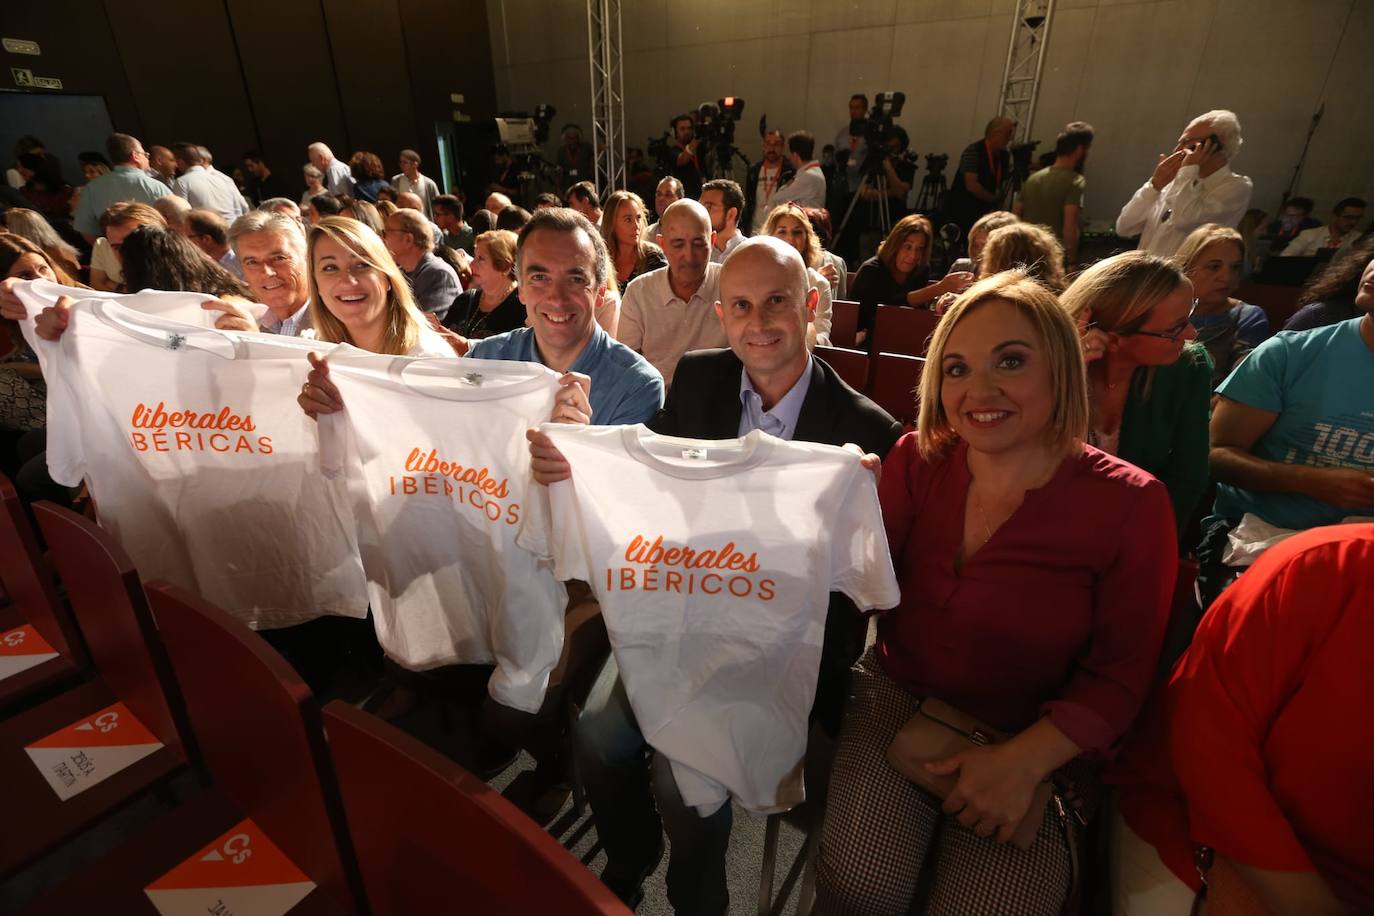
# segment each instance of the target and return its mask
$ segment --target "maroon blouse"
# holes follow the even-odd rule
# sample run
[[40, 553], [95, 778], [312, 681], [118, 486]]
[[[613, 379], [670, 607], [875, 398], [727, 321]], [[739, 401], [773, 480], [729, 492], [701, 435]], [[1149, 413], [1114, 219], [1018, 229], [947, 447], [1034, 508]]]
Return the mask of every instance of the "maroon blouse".
[[1089, 446], [1065, 460], [1047, 485], [1028, 491], [1020, 508], [956, 571], [954, 562], [962, 541], [967, 494], [971, 479], [962, 442], [943, 459], [928, 464], [918, 453], [916, 433], [908, 433], [886, 458], [879, 489], [886, 529], [902, 593], [901, 604], [879, 617], [877, 653], [884, 670], [913, 694], [936, 697], [1003, 730], [1021, 731], [1044, 715], [1083, 750], [1107, 755], [1135, 717], [1153, 676], [1164, 633], [1177, 565], [1175, 526], [1166, 487], [1145, 471]]

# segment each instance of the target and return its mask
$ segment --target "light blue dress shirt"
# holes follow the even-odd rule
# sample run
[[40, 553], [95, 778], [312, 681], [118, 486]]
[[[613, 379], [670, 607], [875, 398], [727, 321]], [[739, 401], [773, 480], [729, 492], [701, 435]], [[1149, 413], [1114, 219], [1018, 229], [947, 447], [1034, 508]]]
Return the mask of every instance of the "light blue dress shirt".
[[799, 381], [768, 411], [763, 410], [761, 397], [754, 388], [745, 369], [741, 371], [740, 397], [742, 405], [740, 424], [737, 434], [741, 437], [756, 429], [790, 442], [794, 436], [800, 412], [810, 387], [812, 371], [812, 361], [809, 356]]

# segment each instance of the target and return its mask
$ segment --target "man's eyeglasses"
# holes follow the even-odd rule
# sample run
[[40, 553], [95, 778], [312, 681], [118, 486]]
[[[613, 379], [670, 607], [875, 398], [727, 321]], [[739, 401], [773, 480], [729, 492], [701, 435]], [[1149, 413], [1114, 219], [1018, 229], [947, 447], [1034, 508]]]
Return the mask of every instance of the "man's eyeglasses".
[[1122, 331], [1116, 332], [1122, 336], [1145, 336], [1165, 340], [1175, 344], [1185, 335], [1190, 326], [1192, 316], [1198, 306], [1198, 299], [1194, 298], [1191, 304], [1189, 316], [1166, 331], [1154, 331], [1139, 329], [1128, 331]]

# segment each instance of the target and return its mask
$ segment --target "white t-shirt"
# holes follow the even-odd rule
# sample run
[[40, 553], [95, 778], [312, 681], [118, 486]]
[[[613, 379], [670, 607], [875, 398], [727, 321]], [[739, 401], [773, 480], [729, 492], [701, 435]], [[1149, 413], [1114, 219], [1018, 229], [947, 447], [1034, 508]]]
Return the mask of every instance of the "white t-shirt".
[[407, 669], [422, 670], [458, 663], [496, 663], [489, 689], [495, 699], [518, 710], [537, 711], [562, 647], [566, 592], [547, 563], [515, 543], [533, 485], [525, 431], [549, 419], [558, 389], [557, 373], [534, 363], [460, 359], [432, 360], [370, 354], [342, 344], [329, 357], [330, 374], [346, 408], [320, 418], [321, 460], [327, 474], [346, 472], [353, 497], [379, 641], [389, 656]]
[[[67, 296], [76, 301], [87, 299], [110, 300], [141, 313], [203, 328], [213, 328], [222, 311], [202, 308], [201, 303], [217, 298], [206, 294], [145, 290], [136, 294], [126, 294], [71, 287], [44, 280], [35, 280], [15, 285], [15, 292], [27, 309], [29, 318], [26, 323], [31, 329], [33, 321], [44, 308], [54, 305], [60, 296]], [[256, 320], [260, 320], [268, 313], [268, 306], [259, 303], [239, 304]]]
[[873, 478], [854, 453], [828, 445], [785, 441], [757, 431], [731, 441], [688, 440], [652, 435], [645, 426], [579, 427], [546, 423], [542, 428], [569, 461], [573, 477], [548, 488], [549, 514], [534, 513], [522, 533], [522, 543], [554, 559], [559, 579], [586, 579], [597, 595], [630, 704], [646, 741], [670, 760], [682, 799], [708, 815], [733, 795], [744, 807], [761, 812], [783, 810], [803, 801], [802, 765], [831, 591], [845, 592], [861, 610], [894, 607], [899, 597]]
[[[279, 628], [329, 614], [364, 618], [368, 597], [345, 492], [318, 472], [315, 424], [300, 411], [295, 399], [310, 369], [307, 351], [326, 352], [329, 346], [271, 335], [203, 329], [124, 307], [141, 296], [85, 299], [73, 305], [68, 328], [57, 343], [26, 336], [41, 358], [48, 385], [47, 462], [53, 479], [68, 486], [87, 481], [103, 524], [121, 543], [145, 581], [163, 578], [202, 596], [256, 628]], [[181, 296], [196, 313], [202, 297]]]

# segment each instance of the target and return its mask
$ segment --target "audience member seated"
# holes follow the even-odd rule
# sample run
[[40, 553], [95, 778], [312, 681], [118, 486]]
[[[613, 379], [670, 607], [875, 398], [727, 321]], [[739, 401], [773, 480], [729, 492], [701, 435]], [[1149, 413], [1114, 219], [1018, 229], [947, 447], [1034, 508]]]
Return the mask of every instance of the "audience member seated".
[[[204, 209], [191, 209], [186, 216], [186, 227], [185, 236], [210, 258], [236, 276], [242, 276], [237, 258], [227, 240], [228, 224], [216, 211]], [[175, 231], [175, 227], [168, 226]]]
[[321, 173], [324, 188], [330, 195], [353, 194], [353, 179], [349, 167], [335, 158], [329, 146], [322, 142], [317, 141], [309, 145], [307, 149], [309, 163]]
[[667, 266], [639, 276], [625, 288], [616, 339], [644, 356], [657, 369], [670, 388], [677, 362], [688, 351], [723, 346], [728, 342], [713, 305], [719, 300], [718, 281], [721, 265], [710, 262], [711, 241], [710, 216], [697, 200], [686, 198], [668, 205], [661, 220], [658, 241], [667, 259]]
[[1205, 348], [1192, 342], [1197, 335], [1188, 321], [1195, 297], [1190, 281], [1169, 260], [1142, 252], [1130, 252], [1101, 261], [1079, 274], [1059, 298], [1064, 309], [1082, 331], [1089, 389], [1089, 443], [1155, 476], [1167, 487], [1180, 533], [1187, 527], [1208, 485], [1208, 452], [1207, 433], [1212, 367]]
[[122, 291], [124, 280], [120, 263], [120, 248], [127, 235], [142, 225], [155, 225], [167, 229], [167, 225], [161, 214], [150, 205], [131, 201], [114, 204], [101, 214], [98, 225], [104, 231], [93, 247], [90, 269], [90, 284], [93, 288], [104, 291]]
[[[304, 336], [311, 331], [309, 304], [310, 291], [306, 261], [306, 239], [298, 220], [282, 214], [257, 210], [239, 218], [229, 227], [228, 240], [239, 259], [243, 277], [256, 301], [268, 306], [268, 311], [253, 330], [290, 336]], [[244, 313], [241, 317], [247, 322], [252, 319]]]
[[985, 214], [972, 225], [967, 234], [967, 256], [973, 263], [976, 274], [990, 233], [998, 228], [1018, 222], [1019, 218], [1012, 211], [996, 210]]
[[806, 131], [795, 131], [787, 137], [788, 160], [794, 171], [792, 179], [776, 191], [772, 199], [773, 208], [789, 202], [802, 207], [825, 208], [827, 198], [827, 184], [819, 162], [814, 158], [815, 146], [815, 137]]
[[60, 266], [70, 277], [80, 276], [80, 256], [76, 249], [62, 238], [42, 214], [34, 210], [16, 207], [4, 212], [4, 226], [9, 232], [24, 237], [41, 248], [49, 261]]
[[495, 223], [495, 229], [514, 232], [518, 234], [529, 221], [531, 214], [522, 207], [513, 204], [504, 208], [497, 216]]
[[434, 243], [430, 224], [418, 210], [401, 209], [387, 218], [385, 233], [386, 247], [410, 284], [414, 303], [422, 312], [432, 313], [441, 321], [461, 290], [456, 273], [451, 266], [433, 254]]
[[385, 221], [380, 214], [377, 205], [362, 199], [354, 199], [341, 211], [340, 215], [352, 218], [366, 225], [380, 236], [384, 237], [385, 229]]
[[74, 226], [92, 245], [101, 231], [101, 215], [114, 204], [131, 201], [147, 204], [172, 192], [167, 186], [147, 174], [148, 158], [139, 140], [129, 135], [116, 133], [107, 140], [107, 149], [116, 166], [108, 173], [88, 182], [82, 189], [75, 209]]
[[465, 222], [465, 212], [463, 203], [454, 195], [438, 195], [433, 200], [433, 221], [440, 227], [442, 234], [441, 243], [455, 250], [462, 250], [471, 255], [475, 253], [474, 248], [475, 235], [472, 227]]
[[933, 230], [928, 219], [918, 214], [912, 214], [899, 221], [886, 236], [875, 255], [861, 264], [850, 290], [851, 298], [860, 303], [857, 342], [864, 345], [872, 334], [878, 305], [906, 305], [916, 307], [927, 307], [946, 292], [963, 292], [973, 283], [974, 276], [971, 272], [954, 271], [935, 283], [929, 283], [929, 266], [933, 240]]
[[[23, 339], [17, 323], [27, 312], [10, 291], [11, 283], [0, 289], [0, 318], [9, 337], [9, 350], [0, 355], [0, 439], [3, 443], [3, 454], [0, 460], [6, 474], [14, 475], [22, 464], [43, 449], [44, 437], [40, 432], [32, 445], [24, 444], [18, 435], [46, 426], [46, 388], [36, 358]], [[0, 230], [0, 279], [22, 281], [42, 279], [69, 285], [81, 286], [65, 269], [41, 248], [30, 240], [16, 234]]]
[[[126, 286], [131, 293], [147, 289], [203, 293], [242, 306], [252, 304], [252, 294], [248, 286], [236, 275], [217, 262], [194, 241], [164, 227], [151, 225], [138, 227], [125, 238], [120, 252]], [[257, 331], [256, 325], [245, 329]]]
[[1018, 267], [1056, 294], [1062, 292], [1066, 285], [1065, 270], [1065, 252], [1059, 241], [1047, 227], [1026, 222], [1017, 222], [990, 232], [978, 266], [978, 274], [980, 278]]
[[640, 197], [631, 191], [613, 191], [607, 199], [599, 227], [614, 268], [616, 284], [622, 289], [638, 276], [666, 266], [667, 261], [657, 244], [642, 239], [647, 220], [646, 206]]
[[30, 153], [19, 154], [17, 165], [24, 182], [20, 191], [31, 207], [39, 212], [47, 219], [57, 221], [67, 221], [70, 217], [73, 189], [62, 177], [59, 164], [55, 158], [44, 153]]
[[401, 172], [391, 178], [390, 187], [397, 193], [414, 193], [422, 200], [421, 212], [428, 218], [436, 219], [433, 203], [440, 195], [437, 184], [430, 178], [420, 173], [421, 157], [414, 149], [403, 149], [400, 153], [398, 159]]
[[505, 194], [500, 192], [492, 192], [487, 197], [485, 203], [485, 209], [491, 216], [493, 220], [506, 208], [512, 205], [512, 199]]
[[1374, 810], [1368, 775], [1374, 771], [1374, 741], [1364, 728], [1348, 728], [1352, 700], [1374, 696], [1374, 535], [1374, 526], [1362, 524], [1313, 529], [1270, 549], [1207, 613], [1166, 687], [1143, 716], [1142, 727], [1111, 776], [1120, 786], [1120, 814], [1112, 828], [1114, 914], [1122, 916], [1191, 912], [1203, 879], [1207, 886], [1206, 912], [1258, 914], [1352, 914], [1374, 912], [1374, 848], [1368, 841]]
[[807, 266], [810, 286], [818, 291], [818, 301], [807, 331], [807, 347], [830, 346], [830, 332], [833, 322], [833, 301], [830, 282], [820, 269], [834, 270], [824, 256], [817, 236], [804, 210], [795, 204], [784, 203], [775, 206], [765, 221], [762, 235], [781, 239], [796, 249]]
[[1305, 230], [1322, 226], [1321, 221], [1311, 216], [1316, 203], [1309, 197], [1291, 197], [1285, 204], [1280, 218], [1268, 224], [1262, 238], [1273, 243], [1272, 250], [1280, 250]]
[[161, 214], [169, 228], [189, 237], [191, 233], [189, 218], [193, 208], [187, 200], [175, 194], [169, 194], [153, 202], [151, 206]]
[[[310, 322], [318, 339], [328, 342], [344, 342], [370, 352], [406, 356], [453, 357], [453, 348], [432, 327], [415, 303], [409, 281], [375, 233], [356, 221], [340, 217], [325, 217], [310, 230], [307, 248]], [[312, 353], [308, 357], [321, 373], [303, 387], [299, 400], [307, 414], [315, 416], [317, 398], [325, 395], [337, 402], [338, 392], [330, 383], [326, 388], [327, 366]]]
[[1339, 201], [1333, 210], [1330, 222], [1325, 226], [1318, 226], [1301, 231], [1277, 255], [1285, 257], [1311, 257], [1328, 250], [1339, 254], [1347, 251], [1362, 237], [1358, 225], [1365, 213], [1366, 202], [1361, 198], [1349, 197]]
[[544, 192], [537, 196], [535, 202], [535, 209], [560, 208], [564, 206], [564, 202], [555, 194]]
[[1307, 330], [1328, 325], [1358, 317], [1370, 309], [1356, 305], [1356, 299], [1365, 283], [1369, 265], [1374, 262], [1374, 237], [1355, 245], [1349, 256], [1326, 266], [1303, 292], [1299, 300], [1300, 309], [1284, 324], [1284, 330]]
[[1175, 256], [1176, 263], [1188, 276], [1192, 284], [1195, 302], [1190, 320], [1197, 335], [1196, 341], [1206, 347], [1213, 363], [1212, 382], [1214, 389], [1246, 355], [1272, 334], [1267, 316], [1259, 306], [1242, 302], [1232, 297], [1239, 287], [1246, 255], [1245, 243], [1239, 231], [1208, 223], [1193, 231], [1183, 242]]
[[[1101, 797], [1097, 768], [1131, 725], [1154, 673], [1173, 586], [1176, 546], [1168, 497], [1162, 484], [1136, 467], [1085, 444], [1089, 419], [1084, 364], [1074, 326], [1048, 289], [1013, 270], [981, 281], [959, 298], [938, 325], [920, 381], [918, 432], [904, 435], [885, 462], [878, 492], [903, 602], [878, 618], [878, 640], [857, 664], [833, 772], [817, 868], [818, 913], [907, 914], [923, 870], [933, 871], [926, 913], [1059, 914], [1070, 895], [1078, 830], [1051, 798], [1042, 809], [1030, 810], [1039, 783], [1050, 779], [1072, 813], [1090, 822]], [[926, 698], [934, 697], [1012, 738], [925, 763], [927, 773], [958, 780], [944, 801], [902, 775], [884, 759], [888, 746]], [[1028, 816], [1041, 822], [1033, 844], [1026, 850], [1007, 842]]]
[[303, 168], [303, 175], [306, 185], [306, 189], [300, 201], [301, 209], [307, 207], [311, 199], [316, 196], [330, 193], [323, 183], [324, 175], [321, 170], [310, 164], [306, 164]]
[[647, 226], [643, 234], [645, 241], [657, 243], [657, 238], [660, 233], [660, 219], [670, 205], [684, 197], [684, 189], [681, 181], [671, 176], [667, 176], [660, 181], [656, 187], [655, 194], [655, 222]]
[[1199, 116], [1189, 123], [1171, 154], [1161, 156], [1151, 176], [1122, 208], [1115, 225], [1116, 233], [1123, 237], [1140, 236], [1139, 249], [1165, 257], [1172, 257], [1188, 234], [1208, 222], [1234, 229], [1248, 208], [1252, 190], [1252, 180], [1231, 171], [1229, 164], [1242, 146], [1241, 125], [1235, 113], [1227, 110], [1213, 110]]
[[188, 201], [194, 209], [209, 209], [219, 214], [226, 224], [241, 215], [249, 211], [250, 207], [231, 178], [213, 169], [203, 147], [188, 143], [177, 143], [171, 146], [180, 174], [173, 184], [173, 190]]
[[84, 151], [77, 154], [77, 159], [87, 186], [102, 176], [109, 174], [113, 171], [111, 160], [104, 154], [98, 151]]
[[515, 260], [517, 237], [515, 233], [504, 230], [494, 230], [482, 234], [475, 241], [475, 255], [471, 263], [472, 282], [470, 286], [457, 296], [443, 320], [445, 326], [466, 340], [474, 340], [501, 334], [525, 326], [526, 310], [519, 296]]
[[1013, 208], [1018, 217], [1030, 223], [1046, 225], [1063, 244], [1065, 261], [1070, 267], [1077, 264], [1082, 228], [1082, 210], [1086, 181], [1082, 173], [1094, 136], [1093, 128], [1085, 122], [1077, 121], [1068, 124], [1056, 140], [1053, 164], [1028, 176]]
[[595, 186], [591, 181], [584, 180], [576, 183], [568, 188], [565, 196], [568, 207], [578, 212], [594, 225], [600, 225], [602, 220], [602, 208], [600, 199]]
[[804, 208], [804, 212], [815, 234], [822, 250], [822, 263], [818, 270], [831, 286], [833, 299], [847, 299], [847, 287], [848, 267], [843, 257], [829, 248], [833, 238], [832, 224], [828, 210], [821, 208]]
[[[692, 353], [683, 358], [665, 407], [647, 424], [658, 434], [707, 439], [733, 438], [759, 428], [783, 439], [841, 445], [852, 443], [880, 458], [901, 433], [898, 424], [877, 406], [848, 387], [825, 363], [809, 355], [805, 345], [806, 326], [817, 301], [802, 261], [789, 246], [767, 237], [746, 240], [720, 270], [720, 302], [714, 307], [726, 331], [729, 349]], [[726, 913], [728, 906], [725, 861], [732, 816], [729, 803], [707, 817], [682, 802], [666, 759], [649, 760], [647, 743], [636, 721], [613, 658], [598, 677], [575, 729], [574, 751], [608, 860], [600, 879], [632, 908], [641, 900], [641, 884], [663, 855], [662, 832], [666, 828], [672, 850], [667, 879], [669, 900], [678, 913]], [[852, 603], [832, 595], [813, 717], [833, 735], [847, 688], [847, 670], [863, 644]], [[569, 464], [545, 436], [530, 432], [535, 479], [547, 484], [570, 476]], [[777, 337], [778, 345], [762, 353], [751, 341], [763, 334]], [[667, 218], [670, 231], [681, 208], [700, 206], [686, 200], [670, 208]]]
[[1012, 172], [1012, 160], [1008, 148], [1015, 131], [1017, 121], [1011, 118], [999, 116], [986, 123], [984, 137], [972, 143], [962, 151], [944, 204], [948, 219], [960, 227], [966, 239], [971, 236], [971, 228], [984, 214], [1003, 208]]
[[1374, 412], [1374, 285], [1374, 261], [1363, 270], [1354, 301], [1364, 316], [1305, 331], [1282, 331], [1260, 344], [1218, 388], [1210, 424], [1211, 471], [1219, 486], [1212, 516], [1204, 521], [1199, 557], [1199, 584], [1205, 608], [1237, 575], [1245, 561], [1233, 555], [1227, 564], [1229, 536], [1247, 514], [1266, 525], [1247, 537], [1237, 536], [1242, 555], [1252, 556], [1262, 548], [1256, 537], [1335, 524], [1348, 517], [1374, 517], [1374, 449], [1369, 448], [1370, 414]]
[[5, 171], [5, 180], [4, 184], [12, 189], [18, 189], [23, 187], [27, 181], [21, 157], [28, 155], [47, 157], [46, 143], [34, 135], [23, 135], [16, 140], [13, 148], [14, 152], [14, 160]]
[[711, 258], [714, 263], [723, 263], [728, 254], [745, 238], [738, 227], [740, 215], [744, 205], [743, 193], [739, 185], [731, 179], [720, 178], [709, 180], [703, 184], [699, 199], [710, 215], [713, 229], [713, 244]]
[[309, 199], [306, 206], [306, 211], [309, 224], [313, 226], [321, 219], [328, 216], [340, 216], [344, 205], [340, 197], [330, 194], [320, 194]]

